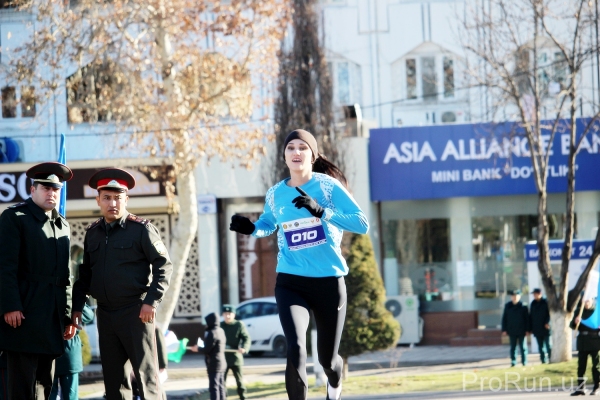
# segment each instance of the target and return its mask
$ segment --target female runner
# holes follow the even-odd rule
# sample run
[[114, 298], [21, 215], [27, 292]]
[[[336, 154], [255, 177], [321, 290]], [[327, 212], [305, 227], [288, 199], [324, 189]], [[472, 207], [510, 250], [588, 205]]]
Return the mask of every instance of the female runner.
[[349, 272], [346, 262], [342, 256], [340, 246], [343, 230], [364, 234], [369, 230], [367, 218], [341, 182], [346, 182], [344, 175], [337, 167], [319, 154], [316, 140], [313, 135], [304, 130], [295, 130], [288, 135], [284, 144], [284, 159], [290, 172], [290, 177], [276, 184], [267, 191], [264, 212], [254, 224], [247, 217], [232, 215], [230, 230], [260, 238], [265, 237], [277, 231], [279, 249], [275, 293], [280, 319], [287, 342], [286, 391], [290, 400], [305, 400], [307, 396], [306, 350], [306, 334], [309, 323], [309, 312], [313, 312], [316, 324], [319, 362], [323, 367], [328, 378], [327, 399], [336, 400], [341, 399], [343, 360], [338, 354], [338, 350], [346, 313], [346, 289], [343, 277]]

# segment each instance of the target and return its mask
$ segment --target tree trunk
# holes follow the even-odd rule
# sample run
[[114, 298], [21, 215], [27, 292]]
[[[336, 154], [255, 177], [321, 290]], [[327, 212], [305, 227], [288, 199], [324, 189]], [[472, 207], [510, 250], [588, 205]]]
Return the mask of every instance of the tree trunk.
[[[197, 232], [198, 221], [196, 184], [193, 170], [189, 171], [183, 171], [178, 174], [176, 185], [179, 203], [179, 214], [177, 222], [172, 231], [169, 254], [173, 264], [173, 273], [171, 278], [170, 285], [160, 306], [157, 311], [157, 322], [163, 331], [167, 328], [173, 315], [178, 299], [183, 278], [185, 274], [185, 269], [187, 260], [192, 242]], [[187, 135], [187, 131], [182, 134]]]
[[552, 341], [551, 363], [565, 362], [572, 360], [572, 330], [569, 326], [573, 316], [573, 312], [565, 312], [560, 310], [550, 312], [551, 317]]
[[343, 357], [343, 367], [342, 376], [342, 380], [346, 380], [348, 378], [349, 372], [348, 358], [347, 357]]

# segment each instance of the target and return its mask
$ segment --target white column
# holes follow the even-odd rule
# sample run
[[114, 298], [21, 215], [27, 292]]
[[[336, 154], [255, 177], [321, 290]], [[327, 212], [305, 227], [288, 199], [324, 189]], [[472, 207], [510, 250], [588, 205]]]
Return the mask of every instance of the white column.
[[218, 229], [217, 214], [202, 214], [198, 216], [198, 260], [200, 276], [200, 286], [201, 312], [204, 317], [209, 313], [214, 312], [220, 315], [220, 287], [219, 264]]
[[474, 287], [458, 287], [456, 265], [457, 261], [473, 261], [472, 226], [470, 212], [470, 205], [469, 198], [464, 197], [462, 198], [456, 198], [448, 199], [449, 204], [450, 226], [451, 255], [453, 266], [453, 292], [459, 294], [459, 299], [474, 299]]

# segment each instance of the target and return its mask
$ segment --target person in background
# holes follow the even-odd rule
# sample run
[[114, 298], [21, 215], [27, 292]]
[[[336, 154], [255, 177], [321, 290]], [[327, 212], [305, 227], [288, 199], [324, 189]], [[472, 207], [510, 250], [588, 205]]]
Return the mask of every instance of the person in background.
[[570, 396], [576, 396], [585, 395], [585, 376], [588, 356], [592, 361], [592, 368], [593, 388], [590, 395], [600, 395], [600, 368], [599, 364], [600, 338], [600, 331], [589, 327], [581, 322], [592, 316], [596, 308], [595, 299], [586, 299], [583, 303], [583, 311], [580, 304], [575, 311], [574, 316], [570, 326], [574, 330], [578, 330], [577, 342], [578, 358], [578, 367], [577, 371], [578, 381], [578, 386], [576, 390]]
[[205, 317], [207, 327], [206, 328], [204, 339], [204, 348], [205, 360], [209, 381], [210, 400], [223, 400], [227, 397], [224, 378], [226, 368], [225, 351], [225, 345], [226, 341], [225, 334], [219, 324], [217, 315], [213, 312]]
[[549, 362], [551, 354], [550, 329], [550, 315], [547, 300], [543, 298], [541, 289], [537, 288], [532, 291], [534, 299], [530, 305], [530, 325], [529, 330], [535, 337], [537, 341], [539, 349], [541, 362], [545, 364]]
[[[55, 369], [54, 380], [50, 396], [50, 400], [57, 400], [60, 391], [60, 400], [78, 400], [79, 376], [79, 372], [83, 371], [82, 350], [82, 343], [78, 331], [73, 338], [64, 341], [65, 353], [55, 361]], [[84, 325], [93, 321], [94, 317], [94, 312], [86, 303], [82, 315], [82, 321]]]
[[246, 388], [243, 379], [243, 372], [242, 370], [244, 361], [243, 357], [250, 349], [251, 340], [245, 325], [243, 322], [235, 319], [236, 314], [236, 310], [232, 305], [226, 304], [222, 306], [222, 312], [223, 320], [220, 325], [225, 334], [226, 340], [226, 349], [230, 350], [225, 353], [225, 357], [227, 364], [227, 368], [224, 375], [224, 380], [226, 381], [228, 372], [231, 370], [234, 376], [236, 382], [238, 395], [240, 400], [246, 400]]
[[510, 350], [511, 366], [514, 367], [517, 363], [517, 346], [519, 346], [521, 351], [521, 361], [524, 367], [527, 365], [527, 357], [528, 351], [526, 339], [529, 328], [529, 313], [526, 305], [521, 302], [521, 290], [513, 290], [510, 302], [506, 303], [502, 318], [502, 335], [508, 335], [510, 339]]

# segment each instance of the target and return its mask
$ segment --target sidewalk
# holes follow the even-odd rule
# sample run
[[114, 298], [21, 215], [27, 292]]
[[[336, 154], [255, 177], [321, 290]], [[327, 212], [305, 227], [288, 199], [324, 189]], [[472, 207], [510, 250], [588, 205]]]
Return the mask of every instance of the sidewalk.
[[[477, 368], [501, 368], [509, 366], [508, 345], [494, 346], [466, 347], [432, 346], [399, 347], [390, 350], [368, 353], [349, 358], [349, 369], [352, 376], [382, 375], [402, 376], [454, 371]], [[205, 390], [208, 386], [204, 357], [197, 354], [186, 354], [180, 363], [169, 363], [169, 379], [164, 386], [170, 399], [184, 399], [193, 394]], [[247, 383], [259, 382], [268, 383], [284, 382], [285, 358], [255, 357], [246, 357], [245, 362], [245, 379]], [[80, 388], [80, 399], [101, 399], [103, 392], [103, 385], [101, 381], [101, 364], [92, 364], [85, 367], [81, 377], [83, 382]], [[539, 354], [529, 354], [529, 364], [539, 364]], [[313, 361], [309, 356], [307, 367], [308, 373], [312, 375]], [[230, 376], [229, 384], [236, 384]]]

